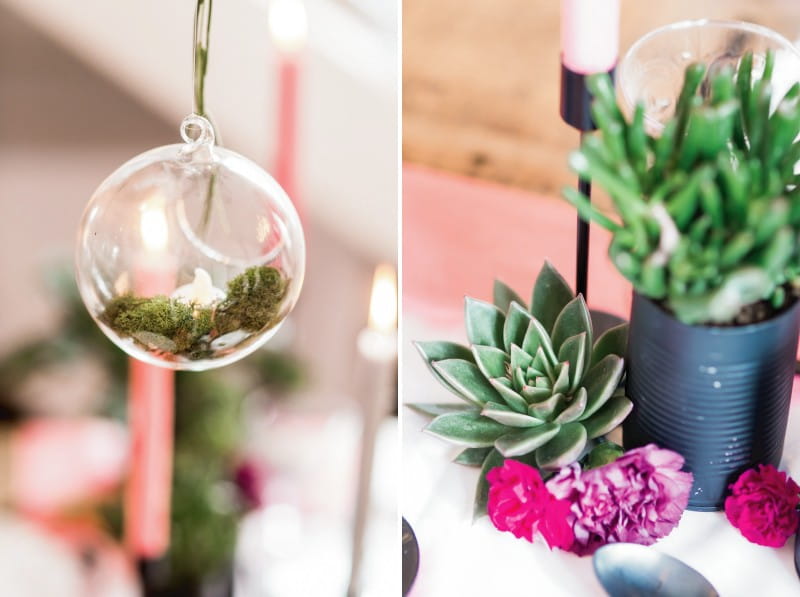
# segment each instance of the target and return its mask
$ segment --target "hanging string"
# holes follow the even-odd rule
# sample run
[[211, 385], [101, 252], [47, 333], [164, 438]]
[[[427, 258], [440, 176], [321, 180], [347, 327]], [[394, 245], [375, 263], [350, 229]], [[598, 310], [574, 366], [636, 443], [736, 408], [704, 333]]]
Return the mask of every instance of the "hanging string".
[[[193, 78], [194, 96], [193, 109], [194, 113], [205, 118], [211, 126], [212, 132], [211, 139], [216, 135], [217, 143], [220, 137], [214, 132], [215, 128], [213, 122], [205, 109], [205, 80], [208, 66], [210, 33], [212, 16], [213, 0], [197, 0], [194, 28], [194, 59]], [[207, 234], [214, 205], [213, 200], [217, 177], [216, 168], [213, 168], [210, 175], [203, 210], [199, 224], [199, 232], [202, 239]]]
[[209, 119], [205, 109], [205, 81], [208, 63], [210, 34], [213, 0], [197, 0], [194, 29], [194, 113]]

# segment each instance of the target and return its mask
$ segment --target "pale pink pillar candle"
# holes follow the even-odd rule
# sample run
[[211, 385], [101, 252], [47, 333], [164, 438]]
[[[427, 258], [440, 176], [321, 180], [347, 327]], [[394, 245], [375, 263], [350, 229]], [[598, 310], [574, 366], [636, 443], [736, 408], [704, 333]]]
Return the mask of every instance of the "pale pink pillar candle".
[[561, 42], [562, 62], [571, 71], [581, 74], [589, 74], [610, 71], [617, 63], [619, 38], [620, 0], [561, 0]]
[[279, 58], [278, 87], [277, 147], [276, 170], [276, 178], [292, 200], [297, 204], [296, 166], [297, 138], [297, 130], [298, 74], [299, 68], [297, 57], [293, 54], [281, 54]]
[[[129, 365], [128, 396], [128, 414], [132, 445], [130, 471], [124, 499], [125, 515], [124, 530], [126, 546], [133, 555], [141, 558], [156, 559], [168, 550], [170, 535], [170, 509], [173, 455], [174, 403], [174, 371], [151, 365], [132, 358]], [[166, 218], [162, 201], [156, 201], [142, 213], [141, 229], [145, 250], [136, 264], [133, 276], [134, 293], [138, 296], [170, 295], [175, 288], [176, 266], [166, 251], [168, 236]]]

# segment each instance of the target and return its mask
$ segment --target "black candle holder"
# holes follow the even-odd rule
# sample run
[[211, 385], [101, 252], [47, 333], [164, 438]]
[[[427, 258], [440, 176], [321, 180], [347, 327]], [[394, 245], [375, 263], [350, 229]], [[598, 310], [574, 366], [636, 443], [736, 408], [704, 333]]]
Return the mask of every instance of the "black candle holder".
[[[560, 113], [563, 120], [569, 125], [580, 131], [581, 141], [585, 133], [596, 130], [591, 114], [591, 105], [592, 97], [586, 82], [587, 75], [572, 70], [561, 62]], [[582, 294], [588, 302], [588, 273], [590, 228], [589, 223], [578, 215], [576, 239], [576, 275], [575, 284], [576, 294]], [[625, 320], [606, 312], [591, 310], [594, 331], [599, 334]], [[591, 180], [578, 178], [578, 190], [591, 201]], [[613, 79], [615, 68], [607, 72]]]

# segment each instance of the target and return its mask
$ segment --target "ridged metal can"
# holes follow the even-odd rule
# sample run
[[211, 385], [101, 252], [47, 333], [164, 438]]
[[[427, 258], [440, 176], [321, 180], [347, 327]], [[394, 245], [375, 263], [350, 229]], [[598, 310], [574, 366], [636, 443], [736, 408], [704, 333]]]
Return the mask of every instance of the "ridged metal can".
[[761, 463], [777, 466], [782, 455], [795, 369], [800, 321], [800, 301], [768, 321], [742, 326], [689, 326], [678, 320], [647, 298], [635, 293], [631, 313], [627, 361], [627, 394], [635, 405], [623, 426], [623, 442], [626, 450], [652, 442], [682, 454], [686, 460], [685, 468], [694, 474], [694, 482], [688, 506], [691, 510], [708, 511], [721, 509], [730, 484], [745, 470]]

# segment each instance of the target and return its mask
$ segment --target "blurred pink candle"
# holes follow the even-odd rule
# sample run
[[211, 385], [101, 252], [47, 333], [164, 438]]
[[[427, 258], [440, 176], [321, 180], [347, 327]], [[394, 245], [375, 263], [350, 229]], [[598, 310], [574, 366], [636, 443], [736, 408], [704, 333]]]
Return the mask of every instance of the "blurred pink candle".
[[278, 146], [276, 160], [276, 178], [290, 197], [296, 202], [296, 178], [297, 96], [298, 72], [298, 64], [294, 56], [288, 56], [282, 55], [279, 60], [277, 141]]
[[277, 53], [278, 72], [277, 77], [277, 100], [276, 179], [298, 207], [296, 173], [298, 109], [298, 88], [301, 69], [301, 59], [307, 33], [307, 25], [305, 7], [302, 0], [271, 0], [268, 13], [270, 34]]
[[[128, 415], [132, 442], [130, 471], [125, 494], [125, 543], [130, 552], [138, 557], [154, 559], [163, 555], [169, 547], [171, 488], [172, 480], [174, 409], [174, 371], [154, 366], [131, 358], [128, 385]], [[168, 242], [168, 228], [162, 200], [157, 195], [141, 213], [141, 233], [145, 250], [136, 264], [133, 276], [134, 293], [139, 296], [169, 295], [175, 289], [175, 266], [166, 250]]]
[[572, 71], [581, 74], [589, 74], [609, 71], [617, 64], [619, 37], [620, 0], [561, 0], [561, 48], [563, 64]]

